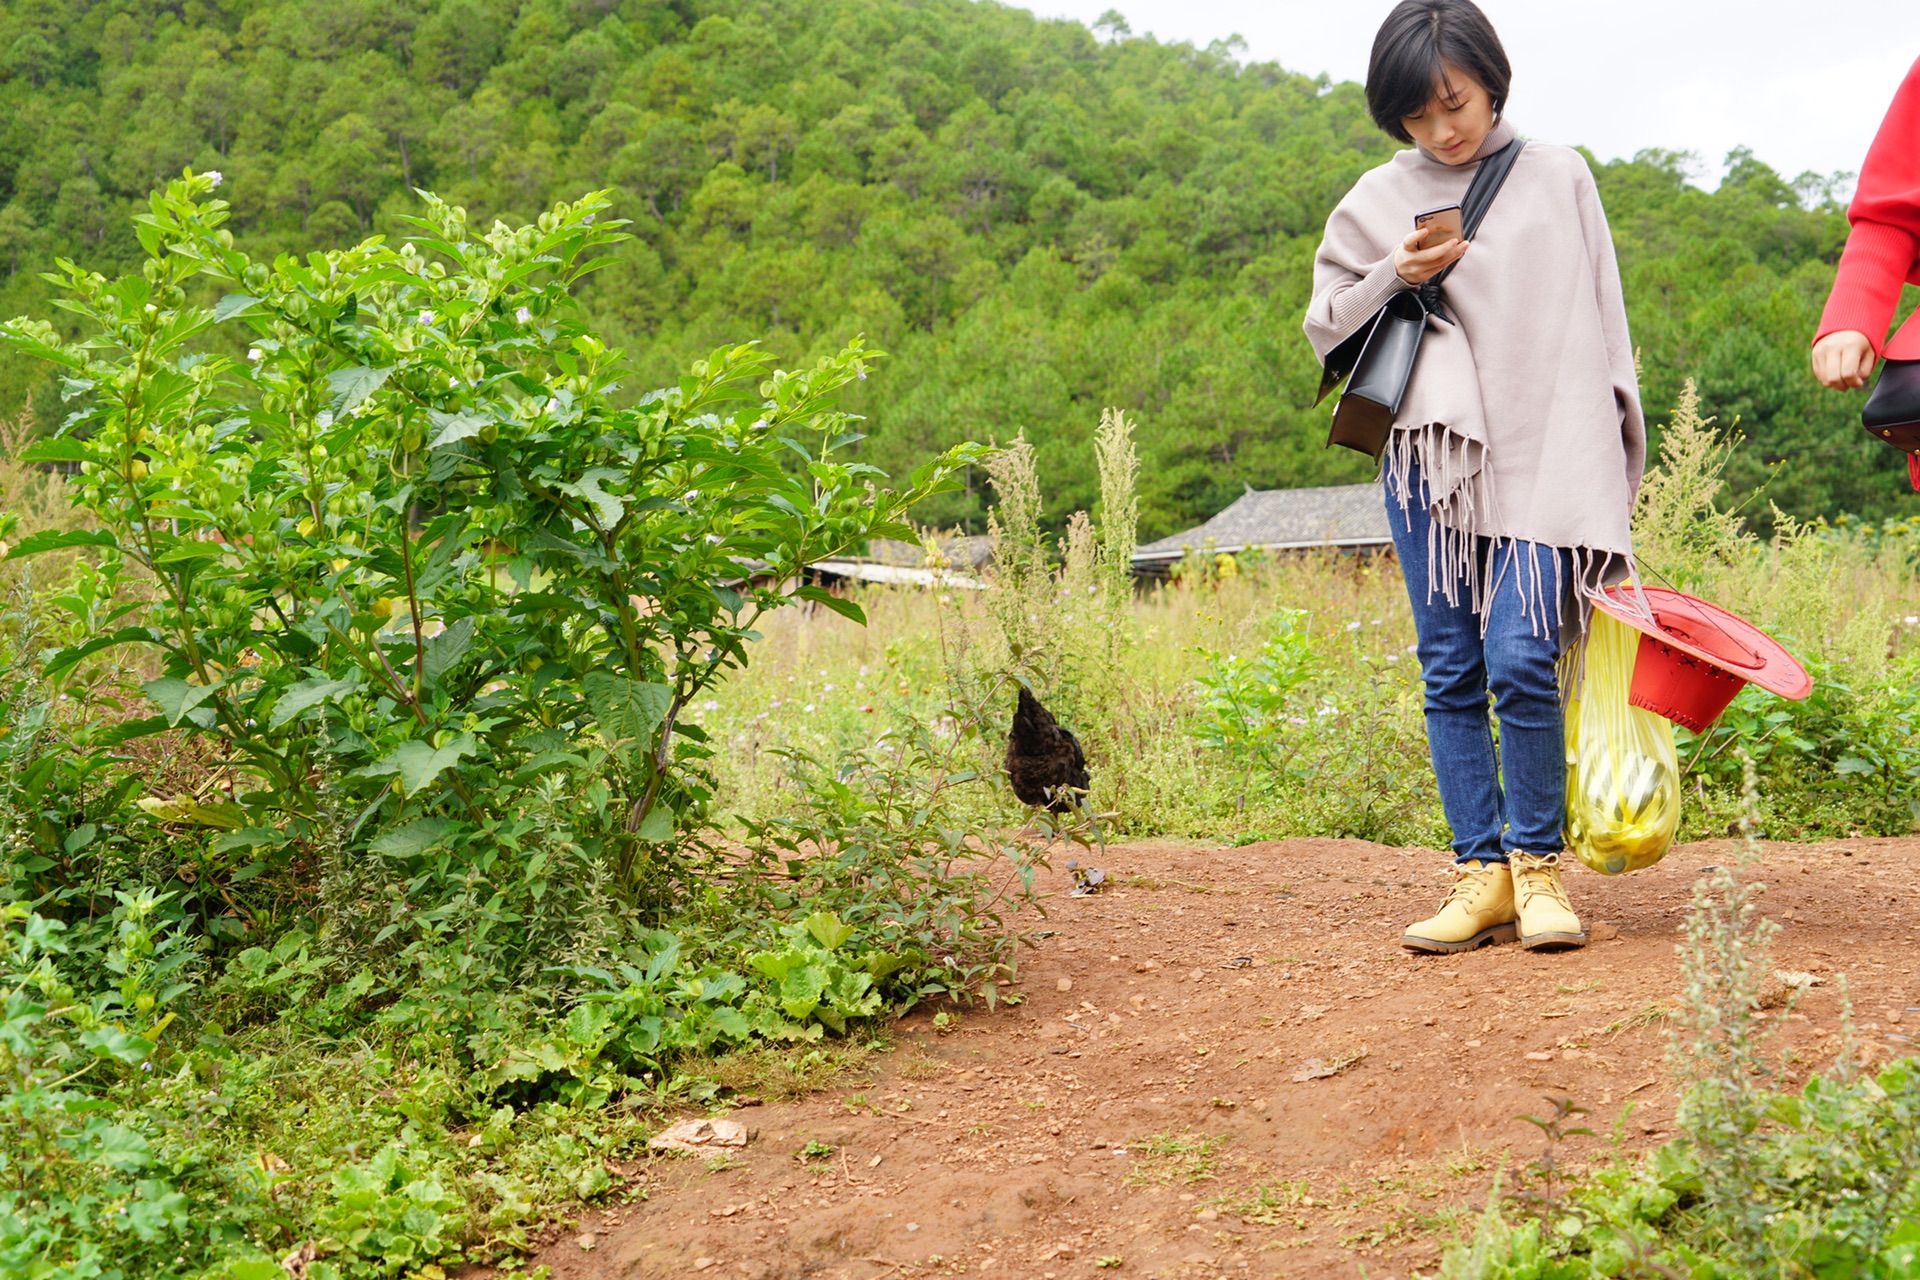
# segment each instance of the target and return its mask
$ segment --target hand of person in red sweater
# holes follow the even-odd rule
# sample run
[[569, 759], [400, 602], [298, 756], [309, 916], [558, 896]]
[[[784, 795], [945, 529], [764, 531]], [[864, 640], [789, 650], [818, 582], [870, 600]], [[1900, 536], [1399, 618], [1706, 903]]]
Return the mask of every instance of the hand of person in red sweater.
[[1874, 347], [1866, 334], [1851, 329], [1826, 334], [1814, 345], [1811, 355], [1813, 370], [1817, 379], [1825, 386], [1832, 389], [1858, 389], [1865, 385], [1875, 363]]

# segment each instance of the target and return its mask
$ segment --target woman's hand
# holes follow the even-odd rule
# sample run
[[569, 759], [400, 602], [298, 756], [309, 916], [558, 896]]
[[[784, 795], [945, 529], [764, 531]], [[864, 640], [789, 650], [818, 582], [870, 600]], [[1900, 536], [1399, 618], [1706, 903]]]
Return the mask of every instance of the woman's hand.
[[1470, 243], [1463, 239], [1451, 238], [1429, 248], [1421, 248], [1421, 242], [1426, 232], [1418, 229], [1408, 235], [1394, 253], [1394, 263], [1398, 276], [1409, 285], [1417, 286], [1425, 283], [1464, 255]]
[[1813, 370], [1819, 382], [1831, 389], [1855, 389], [1863, 387], [1873, 368], [1875, 356], [1871, 342], [1865, 334], [1857, 331], [1837, 331], [1822, 338], [1813, 347], [1811, 357]]

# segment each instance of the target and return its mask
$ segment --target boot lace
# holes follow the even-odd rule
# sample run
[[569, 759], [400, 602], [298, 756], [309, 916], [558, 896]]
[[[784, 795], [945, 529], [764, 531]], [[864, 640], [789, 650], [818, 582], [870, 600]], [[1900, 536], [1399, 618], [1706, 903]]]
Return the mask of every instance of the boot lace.
[[1558, 875], [1559, 865], [1558, 855], [1541, 855], [1537, 856], [1518, 856], [1513, 859], [1515, 886], [1519, 906], [1524, 907], [1534, 896], [1545, 896], [1556, 905], [1571, 911], [1571, 902]]
[[1443, 905], [1443, 910], [1457, 902], [1466, 910], [1471, 911], [1480, 893], [1488, 886], [1487, 868], [1484, 864], [1479, 871], [1461, 869], [1456, 872], [1456, 878]]

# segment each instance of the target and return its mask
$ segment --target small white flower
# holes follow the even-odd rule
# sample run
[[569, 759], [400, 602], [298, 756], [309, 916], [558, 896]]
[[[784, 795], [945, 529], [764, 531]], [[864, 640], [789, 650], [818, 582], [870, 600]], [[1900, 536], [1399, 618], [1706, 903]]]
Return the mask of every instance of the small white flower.
[[696, 501], [700, 495], [698, 489], [688, 491], [685, 496], [684, 500], [688, 502]]
[[836, 685], [832, 683], [828, 683], [823, 686], [823, 692], [832, 692], [836, 687]]
[[208, 178], [212, 187], [217, 188], [221, 185], [224, 180], [223, 174], [217, 170], [209, 170], [204, 176]]
[[1409, 644], [1406, 648], [1406, 652], [1410, 654], [1417, 654], [1417, 644]]
[[1349, 632], [1353, 632], [1359, 630], [1362, 624], [1357, 621], [1347, 623], [1345, 630]]
[[715, 700], [707, 700], [702, 703], [703, 709], [707, 711], [713, 711], [718, 709], [719, 703]]
[[868, 665], [863, 664], [859, 669], [859, 675], [863, 678], [867, 677], [870, 674]]
[[1369, 625], [1377, 627], [1382, 625], [1382, 619], [1372, 619]]
[[432, 324], [434, 317], [434, 313], [430, 310], [424, 309], [418, 313], [418, 322], [424, 324]]
[[1400, 655], [1396, 654], [1388, 654], [1385, 660], [1389, 663], [1398, 663], [1400, 660]]
[[805, 713], [814, 713], [816, 710], [816, 704], [808, 703], [804, 708]]
[[1920, 616], [1909, 615], [1904, 619], [1907, 626], [1920, 626]]
[[523, 306], [517, 309], [515, 313], [516, 319], [523, 324], [529, 322], [531, 318], [531, 313], [529, 309]]
[[264, 353], [262, 349], [257, 347], [251, 347], [247, 353], [247, 360], [256, 362], [261, 361], [264, 357]]

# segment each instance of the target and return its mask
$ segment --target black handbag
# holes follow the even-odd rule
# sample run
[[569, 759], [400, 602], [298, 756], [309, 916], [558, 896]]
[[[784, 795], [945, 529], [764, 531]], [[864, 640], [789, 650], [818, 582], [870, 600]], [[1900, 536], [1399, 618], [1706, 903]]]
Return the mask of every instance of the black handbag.
[[[1396, 293], [1361, 328], [1335, 348], [1326, 359], [1315, 407], [1345, 379], [1347, 386], [1335, 408], [1327, 444], [1352, 448], [1378, 460], [1386, 447], [1416, 361], [1429, 314], [1445, 318], [1440, 287], [1457, 262], [1417, 288]], [[1525, 144], [1517, 139], [1482, 161], [1462, 201], [1462, 239], [1471, 240]]]
[[1888, 444], [1912, 454], [1920, 450], [1920, 360], [1887, 360], [1862, 412], [1862, 423], [1868, 431]]

